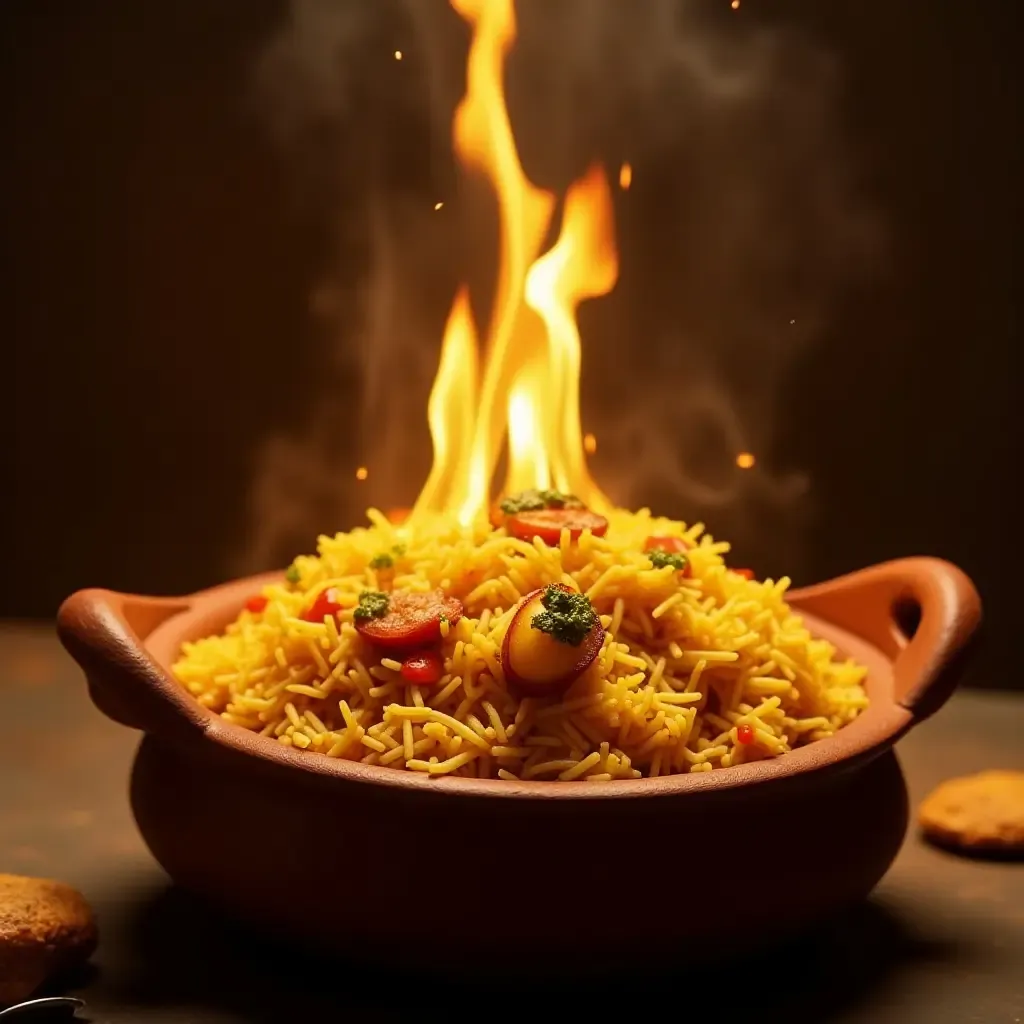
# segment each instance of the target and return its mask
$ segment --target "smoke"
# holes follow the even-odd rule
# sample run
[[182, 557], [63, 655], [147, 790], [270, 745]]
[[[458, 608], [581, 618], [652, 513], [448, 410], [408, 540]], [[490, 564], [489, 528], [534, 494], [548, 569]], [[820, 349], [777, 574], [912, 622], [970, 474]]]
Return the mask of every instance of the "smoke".
[[[525, 171], [536, 184], [560, 192], [594, 159], [603, 159], [613, 175], [624, 160], [634, 168], [632, 189], [616, 196], [621, 275], [615, 292], [582, 308], [584, 428], [598, 436], [593, 471], [601, 487], [619, 502], [705, 522], [763, 568], [799, 566], [801, 532], [811, 506], [810, 482], [787, 468], [777, 446], [780, 413], [802, 352], [820, 336], [837, 304], [879, 254], [879, 227], [858, 194], [853, 162], [839, 135], [840, 71], [826, 53], [793, 33], [758, 26], [726, 5], [672, 0], [518, 0], [519, 36], [506, 68], [508, 104]], [[497, 250], [492, 201], [460, 179], [451, 154], [451, 117], [463, 90], [468, 28], [443, 0], [292, 0], [287, 24], [259, 63], [259, 97], [270, 130], [289, 159], [304, 215], [321, 225], [329, 239], [322, 278], [310, 285], [318, 370], [307, 418], [293, 436], [269, 438], [254, 467], [252, 527], [239, 569], [263, 568], [309, 546], [316, 532], [353, 526], [369, 503], [385, 508], [411, 504], [430, 466], [425, 410], [446, 314], [458, 281], [469, 279], [482, 323]], [[757, 455], [752, 469], [735, 467], [741, 450]], [[358, 464], [370, 469], [365, 483], [354, 479]]]

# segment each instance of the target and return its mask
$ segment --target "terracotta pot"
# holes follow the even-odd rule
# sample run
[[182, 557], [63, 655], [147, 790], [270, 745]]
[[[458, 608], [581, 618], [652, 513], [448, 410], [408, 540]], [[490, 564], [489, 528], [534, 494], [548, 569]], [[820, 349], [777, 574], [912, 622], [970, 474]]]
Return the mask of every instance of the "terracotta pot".
[[[683, 944], [697, 954], [791, 931], [866, 895], [886, 871], [902, 843], [907, 823], [907, 793], [891, 746], [905, 731], [940, 707], [955, 686], [966, 649], [980, 619], [980, 602], [972, 583], [954, 565], [922, 557], [887, 563], [790, 594], [812, 630], [867, 666], [870, 708], [838, 734], [779, 758], [702, 774], [602, 783], [521, 782], [438, 778], [296, 751], [225, 722], [198, 705], [168, 671], [182, 641], [219, 630], [238, 613], [245, 599], [271, 577], [251, 577], [177, 600], [86, 590], [69, 597], [58, 614], [60, 639], [85, 671], [93, 700], [106, 715], [145, 734], [135, 762], [131, 795], [136, 821], [152, 852], [175, 881], [271, 931], [391, 961], [424, 945], [449, 957], [563, 962], [576, 951], [592, 958], [594, 939], [622, 950]], [[901, 630], [907, 608], [920, 616], [912, 638]]]

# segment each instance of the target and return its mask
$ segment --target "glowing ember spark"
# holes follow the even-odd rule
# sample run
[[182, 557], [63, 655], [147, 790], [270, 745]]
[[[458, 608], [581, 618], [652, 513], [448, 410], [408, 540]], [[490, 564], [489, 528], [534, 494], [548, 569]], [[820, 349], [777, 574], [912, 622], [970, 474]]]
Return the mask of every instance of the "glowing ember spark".
[[401, 61], [403, 58], [403, 54], [401, 50], [395, 50], [393, 56], [396, 61]]
[[443, 206], [444, 205], [442, 201], [441, 201], [434, 203], [434, 210], [437, 211], [441, 210]]
[[593, 433], [588, 433], [584, 436], [583, 443], [584, 449], [587, 454], [594, 454], [597, 450], [597, 439]]
[[736, 456], [736, 465], [742, 469], [748, 469], [754, 466], [756, 460], [754, 454], [747, 452], [742, 452]]
[[368, 477], [368, 469], [362, 466], [357, 469], [355, 475], [357, 480], [361, 481], [365, 481]]
[[731, 0], [731, 6], [733, 10], [738, 10], [741, 5], [741, 0]]
[[632, 182], [632, 167], [627, 161], [621, 165], [619, 173], [619, 185], [622, 190], [628, 190]]

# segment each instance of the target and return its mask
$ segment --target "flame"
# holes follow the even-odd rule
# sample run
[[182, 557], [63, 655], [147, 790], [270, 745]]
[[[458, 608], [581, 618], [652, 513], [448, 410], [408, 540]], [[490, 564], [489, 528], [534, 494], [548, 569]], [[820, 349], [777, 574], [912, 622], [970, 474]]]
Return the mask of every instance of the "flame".
[[538, 259], [556, 207], [556, 197], [530, 183], [522, 169], [506, 105], [502, 81], [504, 61], [517, 35], [513, 0], [450, 0], [452, 6], [474, 31], [467, 61], [466, 92], [456, 111], [453, 126], [454, 150], [464, 167], [487, 178], [497, 197], [500, 233], [498, 279], [481, 368], [476, 328], [465, 286], [456, 295], [445, 330], [440, 365], [427, 409], [435, 462], [410, 518], [431, 511], [451, 511], [466, 525], [487, 513], [496, 466], [507, 442], [508, 461], [504, 492], [551, 486], [575, 494], [598, 510], [610, 505], [587, 471], [579, 410], [581, 347], [575, 316], [579, 302], [612, 290], [618, 270], [610, 187], [601, 167], [593, 167], [567, 191], [558, 241]]
[[434, 452], [432, 469], [412, 511], [412, 517], [427, 510], [439, 512], [449, 508], [459, 508], [468, 501], [468, 492], [475, 487], [470, 478], [470, 459], [474, 422], [473, 402], [465, 400], [476, 392], [478, 369], [477, 342], [467, 290], [464, 286], [458, 291], [445, 329], [439, 368], [428, 403], [428, 419]]
[[[546, 371], [534, 385], [542, 400], [538, 415], [547, 421], [546, 437], [555, 487], [564, 492], [573, 493], [598, 512], [611, 505], [590, 477], [586, 467], [579, 409], [579, 384], [581, 369], [581, 344], [575, 314], [580, 301], [607, 293], [615, 284], [619, 270], [614, 238], [614, 218], [608, 181], [601, 167], [595, 166], [567, 192], [561, 233], [555, 247], [533, 264], [526, 279], [525, 302], [540, 315], [546, 327], [549, 345]], [[510, 452], [510, 473], [506, 488], [510, 493], [521, 488], [512, 486], [515, 463]]]
[[509, 392], [507, 413], [509, 450], [509, 467], [504, 492], [511, 494], [533, 487], [549, 488], [552, 482], [546, 444], [547, 412], [541, 404], [545, 390], [543, 380], [546, 365], [539, 360], [523, 369]]

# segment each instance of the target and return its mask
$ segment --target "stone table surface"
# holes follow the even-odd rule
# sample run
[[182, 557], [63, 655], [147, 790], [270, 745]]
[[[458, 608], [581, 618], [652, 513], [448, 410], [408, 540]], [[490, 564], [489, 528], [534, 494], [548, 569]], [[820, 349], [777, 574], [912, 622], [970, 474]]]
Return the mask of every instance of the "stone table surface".
[[[443, 960], [445, 951], [431, 948], [428, 930], [409, 938], [424, 948], [424, 973], [414, 977], [326, 960], [255, 937], [171, 886], [135, 831], [125, 791], [137, 736], [103, 718], [88, 701], [83, 679], [46, 624], [0, 624], [0, 871], [56, 877], [82, 889], [99, 914], [102, 939], [92, 967], [63, 986], [88, 1002], [82, 1017], [97, 1024], [227, 1024], [323, 1020], [415, 1021], [475, 1017], [529, 1020], [601, 1017], [693, 1019], [711, 1013], [717, 1021], [742, 1020], [1020, 1024], [1024, 1021], [1024, 863], [964, 859], [927, 846], [912, 829], [895, 864], [870, 899], [847, 914], [775, 949], [698, 972], [653, 950], [609, 948], [607, 972], [591, 983], [493, 983], [471, 978], [431, 977], [431, 964]], [[1024, 696], [973, 690], [959, 692], [941, 712], [900, 741], [898, 751], [915, 805], [942, 779], [991, 767], [1024, 769]], [[330, 908], [330, 885], [315, 877], [315, 846], [311, 841], [310, 879], [282, 879]]]

